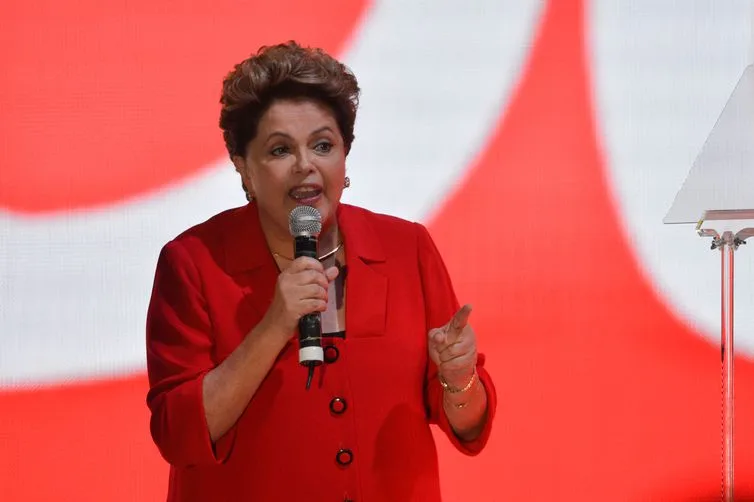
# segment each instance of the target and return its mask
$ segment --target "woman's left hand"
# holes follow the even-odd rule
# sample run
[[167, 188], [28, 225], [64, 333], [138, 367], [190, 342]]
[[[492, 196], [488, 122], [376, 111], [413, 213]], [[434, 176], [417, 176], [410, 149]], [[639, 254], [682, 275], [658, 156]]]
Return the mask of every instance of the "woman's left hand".
[[472, 309], [470, 305], [464, 305], [444, 327], [431, 329], [428, 334], [428, 343], [429, 355], [433, 362], [437, 365], [440, 377], [452, 387], [459, 389], [467, 385], [472, 377], [477, 361], [477, 348], [474, 330], [467, 323]]

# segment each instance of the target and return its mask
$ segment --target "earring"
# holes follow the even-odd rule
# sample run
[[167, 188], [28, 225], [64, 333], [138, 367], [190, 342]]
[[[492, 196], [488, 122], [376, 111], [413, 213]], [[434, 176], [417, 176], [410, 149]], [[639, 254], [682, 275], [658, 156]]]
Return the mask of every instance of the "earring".
[[343, 187], [346, 188], [350, 187], [351, 183], [350, 179], [347, 175], [344, 179], [344, 183]]
[[247, 191], [245, 194], [246, 194], [246, 198], [248, 202], [252, 202], [254, 199], [253, 195]]

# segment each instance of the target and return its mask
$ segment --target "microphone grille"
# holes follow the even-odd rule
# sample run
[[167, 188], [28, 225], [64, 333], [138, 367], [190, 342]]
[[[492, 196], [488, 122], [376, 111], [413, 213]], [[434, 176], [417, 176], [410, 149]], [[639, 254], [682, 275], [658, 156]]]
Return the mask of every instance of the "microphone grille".
[[294, 208], [289, 215], [289, 231], [293, 236], [306, 235], [318, 235], [321, 231], [321, 215], [317, 209], [310, 206], [302, 205]]

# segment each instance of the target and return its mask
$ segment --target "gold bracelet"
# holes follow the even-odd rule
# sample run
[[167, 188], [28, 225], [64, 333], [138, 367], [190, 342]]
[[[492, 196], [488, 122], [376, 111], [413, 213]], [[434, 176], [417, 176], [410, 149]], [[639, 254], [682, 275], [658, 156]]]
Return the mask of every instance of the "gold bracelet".
[[475, 366], [473, 369], [472, 375], [468, 383], [464, 387], [459, 389], [453, 388], [439, 375], [439, 380], [441, 385], [445, 391], [452, 394], [461, 393], [467, 392], [472, 386], [477, 378], [477, 373]]

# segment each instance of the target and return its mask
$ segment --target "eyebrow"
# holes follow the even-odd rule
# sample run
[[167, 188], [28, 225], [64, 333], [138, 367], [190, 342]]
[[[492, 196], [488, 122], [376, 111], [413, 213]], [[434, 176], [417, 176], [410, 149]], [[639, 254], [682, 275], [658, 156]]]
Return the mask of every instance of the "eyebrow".
[[[288, 139], [293, 139], [290, 135], [281, 131], [275, 131], [269, 134], [266, 141], [268, 141], [272, 138], [276, 136], [281, 136]], [[314, 136], [325, 131], [328, 131], [334, 134], [333, 129], [329, 126], [324, 126], [315, 130], [308, 135], [310, 136]]]

